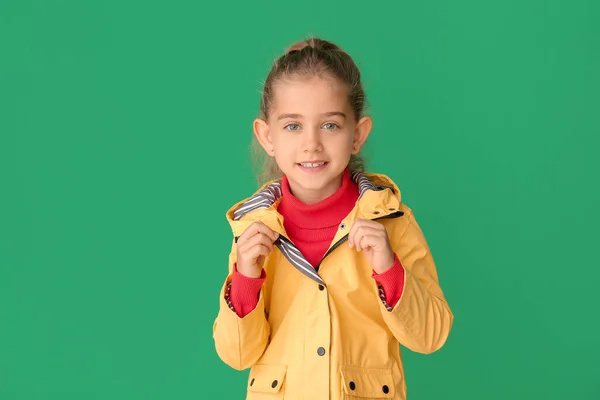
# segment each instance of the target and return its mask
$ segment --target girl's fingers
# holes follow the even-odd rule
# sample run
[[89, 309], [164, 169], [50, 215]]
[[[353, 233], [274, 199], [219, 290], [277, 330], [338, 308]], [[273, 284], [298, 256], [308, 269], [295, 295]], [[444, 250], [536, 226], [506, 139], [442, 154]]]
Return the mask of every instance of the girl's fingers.
[[373, 246], [375, 240], [376, 241], [378, 237], [378, 236], [371, 234], [373, 233], [367, 232], [363, 232], [363, 233], [357, 241], [357, 246], [360, 252], [361, 251], [368, 250], [369, 248]]
[[271, 253], [274, 249], [274, 241], [271, 237], [261, 233], [260, 238], [261, 239], [259, 243], [268, 248]]
[[361, 219], [357, 219], [353, 225], [349, 234], [348, 243], [350, 247], [355, 247], [358, 239], [357, 235], [364, 229], [373, 229], [379, 232], [385, 233], [385, 229], [383, 225], [377, 222], [369, 220]]
[[271, 250], [263, 244], [260, 244], [253, 246], [242, 252], [241, 251], [241, 256], [246, 262], [250, 263], [255, 260], [261, 255], [267, 257], [271, 252]]
[[360, 251], [365, 251], [372, 250], [379, 251], [385, 247], [385, 238], [383, 238], [379, 235], [365, 235], [361, 237], [360, 242], [357, 249], [360, 248], [359, 252]]
[[265, 246], [261, 244], [253, 247], [244, 253], [243, 253], [241, 257], [244, 261], [244, 265], [251, 266], [258, 264], [259, 259], [263, 259], [269, 256], [270, 250]]
[[362, 238], [366, 236], [371, 236], [385, 238], [385, 231], [383, 231], [379, 228], [368, 225], [366, 226], [364, 225], [357, 228], [355, 232], [352, 233], [352, 243], [349, 247], [355, 247], [357, 251], [362, 251], [365, 247], [362, 242]]
[[241, 240], [242, 243], [254, 236], [259, 234], [263, 234], [268, 236], [273, 242], [278, 238], [279, 234], [275, 232], [268, 227], [264, 224], [260, 222], [255, 222], [249, 226], [242, 234], [238, 239], [238, 244]]
[[274, 243], [277, 239], [279, 235], [262, 223], [256, 222], [248, 227], [238, 238], [237, 243], [237, 253], [238, 265], [248, 273], [254, 274], [256, 268], [262, 267], [265, 258], [269, 256], [274, 249]]
[[259, 245], [263, 245], [267, 247], [271, 252], [273, 249], [273, 243], [270, 237], [263, 233], [259, 233], [249, 238], [245, 241], [241, 243], [238, 240], [238, 248], [241, 253], [247, 252], [250, 249], [254, 247]]
[[357, 219], [353, 225], [349, 233], [348, 240], [348, 244], [351, 248], [355, 246], [355, 242], [357, 230], [362, 226], [364, 225], [364, 220], [358, 219]]
[[360, 241], [360, 245], [361, 249], [366, 250], [370, 248], [377, 247], [381, 238], [379, 236], [369, 235], [365, 235], [364, 237], [363, 235]]
[[271, 252], [271, 250], [264, 245], [260, 245], [254, 246], [250, 251], [249, 249], [248, 255], [252, 257], [252, 259], [257, 259], [261, 256], [268, 257]]

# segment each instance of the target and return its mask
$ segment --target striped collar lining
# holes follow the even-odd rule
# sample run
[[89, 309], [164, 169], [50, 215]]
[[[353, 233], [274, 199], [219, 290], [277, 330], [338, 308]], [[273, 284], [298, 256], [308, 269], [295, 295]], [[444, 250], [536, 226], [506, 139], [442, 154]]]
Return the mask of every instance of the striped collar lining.
[[[234, 220], [238, 220], [248, 213], [261, 208], [267, 208], [269, 207], [282, 196], [281, 180], [272, 183], [253, 196], [239, 207], [234, 213]], [[351, 171], [351, 178], [357, 185], [359, 189], [359, 199], [368, 190], [372, 190], [377, 191], [386, 189], [386, 187], [378, 186], [371, 182], [365, 174], [359, 171]]]

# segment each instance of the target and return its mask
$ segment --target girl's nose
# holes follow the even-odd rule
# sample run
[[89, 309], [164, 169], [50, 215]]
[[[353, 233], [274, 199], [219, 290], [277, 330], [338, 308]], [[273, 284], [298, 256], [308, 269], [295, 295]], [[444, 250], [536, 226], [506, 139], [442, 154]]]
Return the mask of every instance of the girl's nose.
[[305, 132], [303, 144], [303, 148], [304, 152], [317, 152], [322, 150], [322, 146], [320, 134], [320, 131], [315, 129], [305, 130]]

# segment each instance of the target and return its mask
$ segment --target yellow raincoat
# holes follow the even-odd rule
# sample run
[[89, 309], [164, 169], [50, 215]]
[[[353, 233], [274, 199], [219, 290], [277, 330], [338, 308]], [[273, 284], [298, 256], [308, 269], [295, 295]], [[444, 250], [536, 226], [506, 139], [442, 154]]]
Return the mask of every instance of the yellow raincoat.
[[[341, 223], [329, 249], [315, 271], [287, 237], [282, 217], [277, 211], [281, 191], [280, 180], [267, 183], [252, 196], [234, 205], [226, 214], [235, 238], [229, 257], [229, 272], [220, 293], [220, 308], [213, 327], [213, 335], [217, 353], [226, 364], [237, 370], [250, 369], [247, 386], [247, 400], [272, 399], [298, 400], [387, 399], [406, 400], [406, 385], [399, 343], [413, 351], [426, 354], [434, 352], [443, 346], [451, 330], [453, 316], [439, 283], [435, 263], [425, 238], [410, 208], [402, 203], [399, 189], [389, 177], [379, 174], [352, 172], [352, 178], [359, 186], [360, 196], [354, 208]], [[265, 262], [266, 280], [262, 286], [257, 307], [242, 319], [228, 305], [225, 296], [236, 260], [236, 241], [249, 225], [258, 220], [280, 234], [274, 250]], [[401, 298], [392, 309], [380, 299], [377, 282], [372, 278], [372, 269], [362, 253], [348, 247], [345, 240], [356, 218], [376, 220], [386, 227], [392, 247], [405, 269], [405, 283]]]

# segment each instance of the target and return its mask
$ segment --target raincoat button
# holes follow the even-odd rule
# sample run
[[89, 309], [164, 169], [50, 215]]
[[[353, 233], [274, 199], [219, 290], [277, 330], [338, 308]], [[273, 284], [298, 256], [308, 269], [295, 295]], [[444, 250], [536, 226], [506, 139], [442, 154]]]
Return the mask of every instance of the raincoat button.
[[381, 213], [378, 211], [374, 211], [373, 213], [374, 215], [378, 215]]
[[320, 356], [324, 356], [325, 354], [325, 349], [323, 347], [319, 347], [317, 351], [318, 355]]
[[382, 389], [385, 394], [389, 393], [389, 389], [387, 385], [384, 385], [382, 388]]
[[273, 388], [277, 387], [278, 381], [276, 380], [274, 380], [271, 386], [273, 387], [271, 388]]
[[340, 229], [344, 230], [346, 228], [346, 224], [345, 223], [341, 223], [340, 225]]
[[352, 380], [349, 384], [349, 386], [351, 390], [355, 390], [356, 386], [354, 382]]
[[320, 291], [322, 291], [326, 288], [322, 285], [320, 283], [318, 287]]

